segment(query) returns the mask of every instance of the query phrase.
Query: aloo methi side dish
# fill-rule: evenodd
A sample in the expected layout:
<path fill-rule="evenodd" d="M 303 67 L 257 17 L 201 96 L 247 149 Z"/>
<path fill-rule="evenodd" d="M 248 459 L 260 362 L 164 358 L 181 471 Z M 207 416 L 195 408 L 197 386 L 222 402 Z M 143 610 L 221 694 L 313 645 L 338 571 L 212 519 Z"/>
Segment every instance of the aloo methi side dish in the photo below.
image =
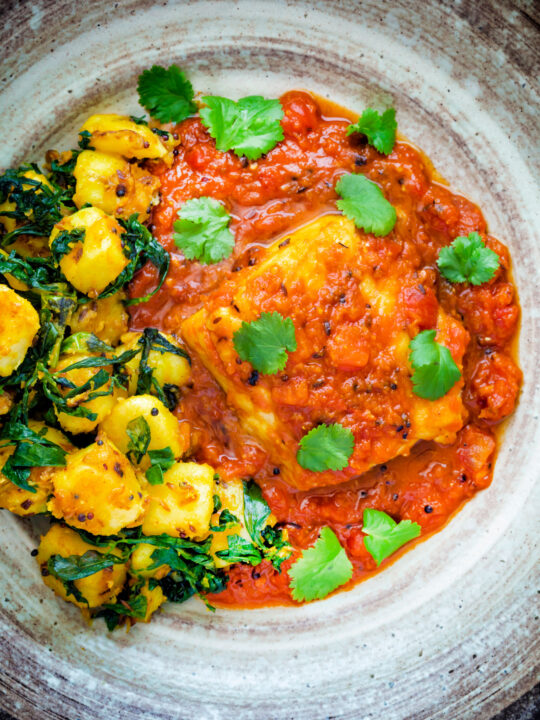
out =
<path fill-rule="evenodd" d="M 520 313 L 507 248 L 490 233 L 477 205 L 450 190 L 420 151 L 398 136 L 394 108 L 365 109 L 359 117 L 305 92 L 291 91 L 279 99 L 196 96 L 184 72 L 175 65 L 144 70 L 138 81 L 139 100 L 149 115 L 92 114 L 80 129 L 77 149 L 48 151 L 44 162 L 6 170 L 0 178 L 0 507 L 18 515 L 48 517 L 35 557 L 43 582 L 89 618 L 103 617 L 108 628 L 145 621 L 165 602 L 182 602 L 197 593 L 207 606 L 251 607 L 313 601 L 350 586 L 385 567 L 416 540 L 440 529 L 463 503 L 491 483 L 498 443 L 496 427 L 516 406 L 522 376 L 512 353 Z"/>

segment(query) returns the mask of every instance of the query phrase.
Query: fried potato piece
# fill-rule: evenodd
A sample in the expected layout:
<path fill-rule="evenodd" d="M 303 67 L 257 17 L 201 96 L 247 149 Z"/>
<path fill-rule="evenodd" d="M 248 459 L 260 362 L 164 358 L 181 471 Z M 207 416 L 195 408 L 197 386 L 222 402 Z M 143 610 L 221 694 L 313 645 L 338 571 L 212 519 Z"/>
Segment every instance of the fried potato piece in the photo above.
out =
<path fill-rule="evenodd" d="M 129 572 L 136 577 L 151 577 L 159 579 L 167 575 L 170 571 L 169 565 L 161 565 L 157 568 L 149 569 L 155 563 L 151 556 L 157 549 L 155 545 L 148 543 L 138 543 L 131 555 L 129 565 Z"/>
<path fill-rule="evenodd" d="M 62 231 L 70 232 L 82 228 L 85 232 L 83 240 L 72 245 L 70 251 L 60 259 L 60 268 L 70 283 L 79 291 L 94 298 L 118 277 L 129 261 L 123 251 L 122 240 L 123 229 L 116 220 L 95 207 L 87 207 L 66 217 L 54 226 L 50 239 L 50 246 Z"/>
<path fill-rule="evenodd" d="M 137 476 L 128 460 L 108 438 L 98 435 L 97 441 L 91 445 L 68 456 L 66 467 L 57 470 L 53 475 L 53 496 L 47 506 L 49 510 L 55 517 L 65 519 L 68 524 L 84 529 L 93 534 L 111 535 L 126 527 L 132 527 L 140 523 L 143 511 L 143 492 Z"/>
<path fill-rule="evenodd" d="M 126 565 L 122 563 L 115 564 L 89 576 L 74 581 L 74 585 L 87 601 L 87 603 L 80 602 L 73 595 L 69 594 L 63 582 L 49 573 L 47 567 L 47 562 L 51 556 L 56 555 L 66 558 L 72 556 L 81 556 L 90 551 L 102 554 L 122 555 L 117 548 L 97 547 L 87 543 L 73 530 L 55 523 L 41 540 L 36 559 L 41 569 L 43 582 L 59 596 L 65 600 L 71 602 L 82 609 L 98 607 L 103 604 L 113 602 L 124 585 L 127 576 Z"/>
<path fill-rule="evenodd" d="M 32 492 L 19 487 L 13 483 L 0 472 L 0 508 L 4 508 L 17 515 L 24 516 L 47 512 L 47 501 L 52 492 L 52 476 L 57 468 L 51 467 L 35 467 L 30 470 L 29 484 L 37 490 Z M 58 445 L 67 452 L 72 452 L 75 448 L 62 433 L 54 428 L 47 427 L 45 438 Z M 0 468 L 2 468 L 7 460 L 15 451 L 15 446 L 8 446 L 0 449 Z M 29 428 L 36 432 L 41 432 L 46 426 L 43 422 L 29 421 Z"/>
<path fill-rule="evenodd" d="M 147 599 L 147 609 L 144 618 L 137 619 L 139 620 L 137 621 L 146 623 L 150 622 L 152 616 L 167 599 L 164 594 L 161 587 L 158 585 L 151 590 L 147 582 L 141 589 L 140 594 Z"/>
<path fill-rule="evenodd" d="M 100 425 L 100 430 L 107 435 L 122 452 L 127 453 L 130 439 L 127 433 L 129 423 L 141 416 L 146 421 L 150 430 L 150 442 L 148 446 L 148 450 L 159 450 L 169 447 L 176 459 L 180 459 L 189 447 L 189 432 L 186 433 L 185 423 L 179 424 L 178 420 L 165 406 L 159 399 L 151 395 L 139 395 L 124 399 L 119 399 L 110 413 Z M 150 459 L 147 452 L 139 463 L 141 468 L 146 470 L 150 465 Z"/>
<path fill-rule="evenodd" d="M 91 333 L 104 342 L 112 346 L 117 345 L 123 335 L 127 332 L 129 317 L 124 305 L 125 292 L 118 292 L 113 295 L 81 305 L 70 321 L 71 333 L 83 332 Z"/>
<path fill-rule="evenodd" d="M 96 415 L 95 419 L 73 415 L 55 408 L 55 413 L 61 426 L 67 431 L 75 434 L 92 431 L 112 410 L 118 399 L 127 393 L 124 389 L 116 386 L 111 388 L 112 381 L 110 380 L 103 386 L 98 388 L 97 392 L 111 391 L 108 394 L 88 399 L 92 392 L 91 388 L 76 395 L 67 402 L 74 408 L 82 407 Z M 77 387 L 81 387 L 95 376 L 100 370 L 105 369 L 109 374 L 112 367 L 106 366 L 105 368 L 93 367 L 87 367 L 77 368 L 60 373 L 60 377 L 66 378 Z M 59 372 L 83 360 L 88 356 L 82 353 L 61 355 L 54 372 Z M 69 392 L 69 387 L 63 393 Z"/>
<path fill-rule="evenodd" d="M 17 369 L 24 359 L 38 332 L 40 327 L 39 315 L 30 302 L 5 285 L 0 284 L 0 376 L 7 377 Z"/>
<path fill-rule="evenodd" d="M 191 367 L 188 359 L 170 352 L 151 349 L 148 354 L 147 363 L 153 372 L 153 377 L 161 387 L 172 385 L 180 387 L 188 383 L 191 378 Z M 139 377 L 140 354 L 131 360 L 127 362 L 125 366 L 129 376 L 129 384 L 128 389 L 130 393 L 135 393 Z M 118 353 L 136 348 L 141 333 L 132 332 L 125 334 L 122 338 L 122 344 L 118 349 Z M 173 346 L 181 347 L 180 343 L 171 334 L 161 333 Z"/>
<path fill-rule="evenodd" d="M 187 537 L 198 540 L 204 539 L 208 535 L 213 508 L 214 480 L 214 470 L 210 465 L 188 462 L 186 463 L 177 463 L 164 473 L 164 483 L 159 485 L 150 485 L 146 488 L 148 505 L 142 524 L 142 533 L 147 536 L 165 534 L 175 537 Z"/>
<path fill-rule="evenodd" d="M 76 206 L 80 208 L 87 203 L 102 210 L 106 213 L 126 220 L 134 213 L 138 213 L 138 219 L 142 222 L 148 218 L 152 206 L 158 199 L 157 192 L 160 186 L 160 180 L 136 164 L 131 164 L 121 156 L 96 151 L 84 150 L 78 157 L 74 172 L 76 180 L 76 191 L 73 197 Z"/>
<path fill-rule="evenodd" d="M 128 117 L 117 114 L 96 114 L 89 117 L 81 128 L 81 132 L 85 131 L 91 134 L 90 144 L 96 151 L 121 155 L 127 158 L 145 159 L 143 158 L 158 159 L 164 157 L 167 151 L 156 134 L 147 126 L 143 124 L 137 124 Z"/>
<path fill-rule="evenodd" d="M 421 329 L 437 327 L 437 341 L 447 345 L 459 367 L 469 338 L 465 328 L 440 308 L 426 278 L 417 294 L 406 292 L 420 285 L 414 259 L 395 261 L 402 250 L 398 240 L 368 236 L 356 230 L 352 222 L 342 216 L 328 215 L 318 219 L 271 246 L 260 263 L 235 274 L 235 282 L 210 299 L 205 307 L 184 321 L 181 332 L 188 346 L 197 354 L 225 391 L 230 404 L 235 408 L 245 431 L 254 436 L 282 470 L 282 477 L 291 485 L 303 489 L 340 483 L 398 455 L 405 455 L 419 439 L 450 443 L 463 424 L 465 413 L 461 397 L 461 380 L 443 397 L 434 401 L 425 400 L 413 394 L 409 361 L 409 341 Z M 293 320 L 298 350 L 289 354 L 285 369 L 275 375 L 252 374 L 251 364 L 239 361 L 232 338 L 243 322 L 256 320 L 262 312 L 277 312 Z M 338 422 L 353 431 L 356 444 L 348 467 L 341 471 L 312 472 L 301 468 L 296 459 L 300 439 L 315 425 Z"/>

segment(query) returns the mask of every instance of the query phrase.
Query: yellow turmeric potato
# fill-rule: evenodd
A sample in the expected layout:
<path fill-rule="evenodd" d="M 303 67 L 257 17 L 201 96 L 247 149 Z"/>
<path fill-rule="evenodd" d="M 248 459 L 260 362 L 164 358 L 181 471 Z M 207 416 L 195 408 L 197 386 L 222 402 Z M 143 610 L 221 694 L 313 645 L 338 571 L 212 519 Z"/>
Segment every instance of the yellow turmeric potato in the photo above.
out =
<path fill-rule="evenodd" d="M 155 612 L 167 599 L 159 585 L 152 589 L 149 588 L 148 583 L 146 583 L 141 589 L 140 594 L 147 599 L 147 609 L 144 618 L 137 620 L 140 622 L 148 623 Z"/>
<path fill-rule="evenodd" d="M 108 214 L 127 219 L 133 213 L 138 213 L 138 219 L 142 222 L 148 218 L 152 205 L 158 201 L 157 192 L 160 186 L 160 180 L 136 164 L 131 164 L 119 155 L 109 154 L 85 149 L 78 157 L 74 173 L 76 180 L 76 190 L 73 199 L 77 207 L 81 207 L 86 203 L 99 208 Z"/>
<path fill-rule="evenodd" d="M 0 223 L 3 227 L 6 233 L 12 232 L 17 227 L 17 219 L 3 215 L 4 212 L 12 212 L 16 210 L 16 204 L 8 197 L 4 202 L 0 204 Z M 51 191 L 53 188 L 51 184 L 43 174 L 35 172 L 36 171 L 30 169 L 24 172 L 22 176 L 32 180 L 47 186 Z M 41 188 L 33 183 L 24 183 L 22 187 L 24 190 L 35 189 L 36 195 L 42 192 Z M 25 214 L 30 217 L 32 211 L 28 210 Z"/>
<path fill-rule="evenodd" d="M 8 286 L 0 284 L 0 376 L 7 377 L 22 363 L 40 328 L 39 315 L 28 300 L 20 296 Z"/>
<path fill-rule="evenodd" d="M 171 385 L 180 387 L 186 384 L 191 379 L 191 367 L 189 361 L 183 357 L 167 351 L 151 350 L 148 355 L 147 364 L 153 371 L 153 376 L 160 386 Z M 140 353 L 125 365 L 129 378 L 128 391 L 133 394 L 136 390 L 139 374 Z M 138 347 L 138 341 L 142 334 L 133 332 L 122 335 L 122 344 L 117 350 L 121 352 Z M 174 347 L 183 347 L 173 335 L 161 333 Z"/>
<path fill-rule="evenodd" d="M 4 508 L 20 516 L 32 515 L 47 512 L 47 500 L 52 491 L 52 475 L 56 469 L 52 467 L 35 467 L 30 470 L 29 484 L 36 488 L 36 492 L 31 492 L 18 487 L 0 472 L 0 508 Z M 61 432 L 53 428 L 48 428 L 45 437 L 70 453 L 75 448 Z M 0 449 L 0 470 L 15 450 L 15 446 L 9 446 Z M 44 423 L 36 421 L 29 421 L 29 428 L 35 432 L 39 432 L 46 427 Z"/>
<path fill-rule="evenodd" d="M 115 346 L 126 332 L 128 327 L 129 317 L 124 305 L 125 292 L 119 292 L 107 297 L 92 301 L 81 306 L 70 320 L 70 328 L 72 333 L 82 332 L 91 333 L 107 344 Z"/>
<path fill-rule="evenodd" d="M 57 470 L 52 476 L 53 488 L 53 496 L 48 504 L 48 509 L 55 517 L 65 519 L 68 524 L 84 529 L 93 534 L 113 535 L 123 528 L 139 525 L 143 510 L 143 494 L 137 475 L 125 455 L 121 453 L 109 439 L 98 435 L 97 441 L 91 445 L 68 456 L 66 467 Z"/>
<path fill-rule="evenodd" d="M 120 398 L 110 413 L 100 424 L 100 429 L 122 452 L 127 453 L 130 439 L 127 433 L 128 424 L 141 416 L 147 422 L 150 430 L 150 439 L 148 450 L 159 450 L 168 447 L 172 450 L 173 456 L 179 460 L 189 447 L 189 440 L 181 430 L 177 419 L 165 406 L 160 400 L 151 395 L 140 395 L 124 399 Z M 150 465 L 150 460 L 147 452 L 139 463 L 141 468 L 146 470 Z"/>
<path fill-rule="evenodd" d="M 245 527 L 244 514 L 244 493 L 242 480 L 235 478 L 226 481 L 220 478 L 216 485 L 216 493 L 219 497 L 221 502 L 221 509 L 213 515 L 211 525 L 216 526 L 219 524 L 219 516 L 221 511 L 227 509 L 238 518 L 239 523 L 225 530 L 213 533 L 210 552 L 213 556 L 216 567 L 221 568 L 231 564 L 215 554 L 219 551 L 228 550 L 228 537 L 232 535 L 237 535 L 249 542 L 253 542 Z"/>
<path fill-rule="evenodd" d="M 65 558 L 72 556 L 83 556 L 87 551 L 92 551 L 102 554 L 122 555 L 117 548 L 98 547 L 88 544 L 74 531 L 55 523 L 41 540 L 36 559 L 41 569 L 43 582 L 59 596 L 83 609 L 97 607 L 105 603 L 113 602 L 125 583 L 127 573 L 125 564 L 121 563 L 113 565 L 89 576 L 74 581 L 74 585 L 87 601 L 87 604 L 76 600 L 74 596 L 69 594 L 63 582 L 49 573 L 47 567 L 47 562 L 52 555 L 59 555 Z"/>
<path fill-rule="evenodd" d="M 164 484 L 147 486 L 147 507 L 142 526 L 142 533 L 147 536 L 165 534 L 175 537 L 187 537 L 198 540 L 203 539 L 208 535 L 213 506 L 214 482 L 214 470 L 208 464 L 186 463 L 177 463 L 164 473 Z"/>
<path fill-rule="evenodd" d="M 133 158 L 142 159 L 147 158 L 156 159 L 164 157 L 167 151 L 156 134 L 151 131 L 146 125 L 136 123 L 126 116 L 115 114 L 95 114 L 88 118 L 80 130 L 91 133 L 90 145 L 97 151 L 121 155 L 127 158 Z"/>
<path fill-rule="evenodd" d="M 169 573 L 170 569 L 169 565 L 162 565 L 153 569 L 148 569 L 155 563 L 151 556 L 157 550 L 156 546 L 149 543 L 141 543 L 136 545 L 135 549 L 131 555 L 129 565 L 129 572 L 133 575 L 139 577 L 152 577 L 158 579 L 163 577 Z"/>
<path fill-rule="evenodd" d="M 72 215 L 66 217 L 54 226 L 50 239 L 50 246 L 61 232 L 84 229 L 85 233 L 83 240 L 72 245 L 70 251 L 60 259 L 60 268 L 70 283 L 79 291 L 94 298 L 118 277 L 129 261 L 123 251 L 122 242 L 123 229 L 116 220 L 94 206 L 80 210 Z"/>
<path fill-rule="evenodd" d="M 55 412 L 62 427 L 67 431 L 75 434 L 92 431 L 111 411 L 118 399 L 126 394 L 124 389 L 117 387 L 111 389 L 112 383 L 110 381 L 95 391 L 100 392 L 110 391 L 110 394 L 88 399 L 93 390 L 88 390 L 77 395 L 67 401 L 72 408 L 82 407 L 97 415 L 94 420 L 87 417 L 80 417 L 58 410 L 55 405 Z M 82 353 L 61 355 L 57 365 L 54 370 L 78 387 L 89 381 L 93 377 L 102 369 L 111 372 L 111 366 L 72 369 L 66 372 L 59 372 L 89 356 Z M 69 393 L 69 387 L 63 390 L 64 394 Z"/>

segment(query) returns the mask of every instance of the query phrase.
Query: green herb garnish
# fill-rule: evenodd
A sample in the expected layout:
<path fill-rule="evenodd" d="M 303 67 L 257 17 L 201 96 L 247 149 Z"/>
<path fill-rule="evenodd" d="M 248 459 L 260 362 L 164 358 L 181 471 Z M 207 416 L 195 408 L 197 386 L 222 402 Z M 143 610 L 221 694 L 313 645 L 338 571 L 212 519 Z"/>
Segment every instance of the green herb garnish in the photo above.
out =
<path fill-rule="evenodd" d="M 297 454 L 297 460 L 301 467 L 312 471 L 319 472 L 326 470 L 342 470 L 347 466 L 354 449 L 354 436 L 351 430 L 338 423 L 328 425 L 322 424 L 314 428 L 300 440 L 300 447 Z"/>
<path fill-rule="evenodd" d="M 473 232 L 466 236 L 458 236 L 449 247 L 445 247 L 440 250 L 437 264 L 442 275 L 451 282 L 455 283 L 468 282 L 474 285 L 480 285 L 492 279 L 500 264 L 499 257 L 496 252 L 485 246 L 479 233 Z"/>
<path fill-rule="evenodd" d="M 435 341 L 436 330 L 426 330 L 421 332 L 410 341 L 410 361 L 414 371 L 412 376 L 413 392 L 420 397 L 432 400 L 438 399 L 447 393 L 461 377 L 461 373 L 448 348 Z"/>
<path fill-rule="evenodd" d="M 233 150 L 239 156 L 245 156 L 250 160 L 255 160 L 272 149 L 284 137 L 281 122 L 284 115 L 282 107 L 278 99 L 266 99 L 261 96 L 251 96 L 240 99 L 236 102 L 227 98 L 214 96 L 206 96 L 201 99 L 207 106 L 200 110 L 201 121 L 208 129 L 210 134 L 216 141 L 216 147 L 221 151 Z"/>
<path fill-rule="evenodd" d="M 365 509 L 363 515 L 363 525 L 362 532 L 369 536 L 364 538 L 364 545 L 378 565 L 398 549 L 408 542 L 421 535 L 421 528 L 419 524 L 408 520 L 402 520 L 397 524 L 387 513 L 373 509 Z"/>
<path fill-rule="evenodd" d="M 223 205 L 213 198 L 201 197 L 202 198 L 188 200 L 178 212 L 179 219 L 174 223 L 174 233 L 173 238 L 177 246 L 181 248 L 186 258 L 190 260 L 196 259 L 205 264 L 213 264 L 229 256 L 234 248 L 235 237 L 229 227 L 230 217 Z"/>
<path fill-rule="evenodd" d="M 395 143 L 397 124 L 395 120 L 395 108 L 390 108 L 381 114 L 372 108 L 367 108 L 362 114 L 357 123 L 349 125 L 347 129 L 347 136 L 356 133 L 360 133 L 366 136 L 369 144 L 383 154 L 388 155 L 392 152 Z"/>
<path fill-rule="evenodd" d="M 343 214 L 354 222 L 357 227 L 376 236 L 384 236 L 391 232 L 396 222 L 396 212 L 393 206 L 387 201 L 378 185 L 369 180 L 365 176 L 356 174 L 347 174 L 342 176 L 336 185 L 336 191 L 341 198 L 336 204 Z"/>
<path fill-rule="evenodd" d="M 151 439 L 151 432 L 148 423 L 144 417 L 140 416 L 129 421 L 126 427 L 126 433 L 129 439 L 126 454 L 131 461 L 136 464 L 140 463 L 142 459 L 147 452 Z"/>
<path fill-rule="evenodd" d="M 290 585 L 293 599 L 299 602 L 324 598 L 336 589 L 350 580 L 352 576 L 353 566 L 334 532 L 328 527 L 324 527 L 313 547 L 303 551 L 302 555 L 291 567 L 288 571 L 291 580 Z"/>
<path fill-rule="evenodd" d="M 241 328 L 233 334 L 233 344 L 239 356 L 242 360 L 250 362 L 254 369 L 264 374 L 275 374 L 285 367 L 287 360 L 287 351 L 295 351 L 297 347 L 294 324 L 291 318 L 284 318 L 277 312 L 271 313 L 262 313 L 258 319 L 251 322 L 243 322 Z"/>
<path fill-rule="evenodd" d="M 146 472 L 146 478 L 151 485 L 156 485 L 164 483 L 164 473 L 172 467 L 175 463 L 175 458 L 172 450 L 169 446 L 164 448 L 155 450 L 149 450 L 148 455 L 150 459 L 151 466 Z"/>
<path fill-rule="evenodd" d="M 164 123 L 171 122 L 179 123 L 197 111 L 197 107 L 193 101 L 194 95 L 192 85 L 180 68 L 174 64 L 167 68 L 155 65 L 149 70 L 143 71 L 139 77 L 137 86 L 140 104 L 147 109 L 151 116 Z"/>

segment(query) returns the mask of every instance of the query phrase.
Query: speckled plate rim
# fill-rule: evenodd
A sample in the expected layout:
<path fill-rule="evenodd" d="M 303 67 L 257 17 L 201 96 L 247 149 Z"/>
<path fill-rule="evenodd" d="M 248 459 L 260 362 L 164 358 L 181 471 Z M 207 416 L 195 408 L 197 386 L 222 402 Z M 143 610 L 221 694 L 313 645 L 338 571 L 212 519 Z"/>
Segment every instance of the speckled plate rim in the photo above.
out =
<path fill-rule="evenodd" d="M 432 1 L 421 6 L 422 25 L 411 3 L 394 1 L 383 12 L 376 2 L 217 2 L 121 3 L 121 14 L 100 0 L 81 11 L 71 2 L 29 2 L 30 14 L 7 13 L 2 32 L 13 76 L 2 93 L 1 137 L 11 139 L 0 149 L 2 165 L 27 156 L 29 146 L 35 156 L 75 132 L 81 118 L 95 107 L 137 110 L 133 89 L 138 71 L 154 62 L 177 61 L 188 69 L 196 89 L 235 96 L 256 92 L 271 95 L 303 85 L 353 108 L 394 100 L 402 130 L 426 151 L 454 186 L 481 203 L 492 231 L 511 246 L 523 309 L 520 353 L 525 379 L 522 404 L 508 425 L 492 488 L 476 497 L 442 532 L 403 557 L 387 571 L 349 592 L 306 607 L 209 614 L 196 602 L 166 610 L 152 625 L 108 637 L 98 622 L 87 629 L 74 608 L 67 608 L 42 587 L 29 552 L 36 542 L 25 524 L 3 513 L 0 519 L 0 575 L 5 593 L 0 599 L 1 688 L 5 693 L 4 706 L 21 718 L 41 717 L 120 718 L 126 717 L 271 718 L 374 717 L 383 710 L 387 718 L 489 717 L 533 684 L 539 644 L 531 632 L 537 578 L 535 540 L 540 437 L 538 371 L 540 284 L 538 280 L 537 156 L 528 126 L 534 127 L 534 90 L 527 86 L 528 35 L 507 3 L 479 3 L 473 23 L 471 6 L 453 9 Z M 463 47 L 475 47 L 474 56 L 464 58 Z M 17 19 L 33 37 L 20 36 Z"/>

